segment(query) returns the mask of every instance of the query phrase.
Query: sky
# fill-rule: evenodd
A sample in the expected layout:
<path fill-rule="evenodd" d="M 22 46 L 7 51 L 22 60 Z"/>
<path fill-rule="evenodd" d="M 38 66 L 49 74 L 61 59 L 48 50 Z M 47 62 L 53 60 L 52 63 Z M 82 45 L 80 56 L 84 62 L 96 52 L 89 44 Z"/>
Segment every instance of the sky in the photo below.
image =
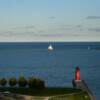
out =
<path fill-rule="evenodd" d="M 22 42 L 32 42 L 37 41 L 35 42 L 46 41 L 100 41 L 100 0 L 0 0 L 0 42 L 17 42 L 15 41 Z"/>

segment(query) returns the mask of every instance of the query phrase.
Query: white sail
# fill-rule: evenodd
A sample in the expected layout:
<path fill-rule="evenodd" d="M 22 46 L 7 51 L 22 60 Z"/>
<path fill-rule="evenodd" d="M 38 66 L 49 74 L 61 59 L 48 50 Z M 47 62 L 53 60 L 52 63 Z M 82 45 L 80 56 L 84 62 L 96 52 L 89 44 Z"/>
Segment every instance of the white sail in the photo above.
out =
<path fill-rule="evenodd" d="M 49 45 L 48 48 L 48 50 L 53 50 L 53 46 L 51 45 Z"/>

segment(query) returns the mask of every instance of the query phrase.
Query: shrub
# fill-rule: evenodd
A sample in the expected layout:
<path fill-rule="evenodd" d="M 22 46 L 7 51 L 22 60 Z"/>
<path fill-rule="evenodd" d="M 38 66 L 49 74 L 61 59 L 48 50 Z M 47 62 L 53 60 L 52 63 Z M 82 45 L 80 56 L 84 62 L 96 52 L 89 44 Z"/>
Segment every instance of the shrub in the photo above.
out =
<path fill-rule="evenodd" d="M 25 76 L 20 76 L 18 80 L 18 83 L 19 87 L 26 87 L 27 83 L 27 80 L 23 77 Z"/>
<path fill-rule="evenodd" d="M 14 86 L 16 86 L 17 82 L 16 78 L 14 77 L 13 77 L 9 79 L 9 85 L 13 87 Z"/>
<path fill-rule="evenodd" d="M 45 84 L 43 80 L 39 79 L 36 79 L 36 87 L 37 89 L 41 89 L 45 88 Z"/>
<path fill-rule="evenodd" d="M 33 77 L 30 77 L 28 81 L 28 84 L 30 88 L 38 89 L 42 89 L 45 88 L 45 85 L 43 80 L 37 79 Z"/>
<path fill-rule="evenodd" d="M 36 88 L 36 78 L 32 77 L 31 76 L 28 80 L 28 86 L 31 88 Z"/>
<path fill-rule="evenodd" d="M 5 78 L 1 78 L 3 79 L 0 79 L 0 84 L 1 86 L 5 86 L 7 84 L 7 80 Z"/>

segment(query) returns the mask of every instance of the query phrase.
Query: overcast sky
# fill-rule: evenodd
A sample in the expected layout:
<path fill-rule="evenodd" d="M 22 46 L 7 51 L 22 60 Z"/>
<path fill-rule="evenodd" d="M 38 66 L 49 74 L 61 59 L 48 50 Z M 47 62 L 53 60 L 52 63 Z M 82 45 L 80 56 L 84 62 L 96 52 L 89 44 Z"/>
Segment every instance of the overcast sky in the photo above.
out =
<path fill-rule="evenodd" d="M 25 41 L 100 41 L 100 0 L 0 0 L 0 41 Z"/>

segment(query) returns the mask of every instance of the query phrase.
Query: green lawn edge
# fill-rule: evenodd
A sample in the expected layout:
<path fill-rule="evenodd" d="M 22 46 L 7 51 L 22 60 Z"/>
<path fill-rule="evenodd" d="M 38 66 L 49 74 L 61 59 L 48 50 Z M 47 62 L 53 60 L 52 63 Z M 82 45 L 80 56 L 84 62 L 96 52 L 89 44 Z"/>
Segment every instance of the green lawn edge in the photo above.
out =
<path fill-rule="evenodd" d="M 9 91 L 9 92 L 23 95 L 39 96 L 50 96 L 61 95 L 66 94 L 77 93 L 83 91 L 81 89 L 77 89 L 64 87 L 49 87 L 42 89 L 36 89 L 28 88 L 14 87 L 0 87 L 0 92 L 2 92 Z"/>

